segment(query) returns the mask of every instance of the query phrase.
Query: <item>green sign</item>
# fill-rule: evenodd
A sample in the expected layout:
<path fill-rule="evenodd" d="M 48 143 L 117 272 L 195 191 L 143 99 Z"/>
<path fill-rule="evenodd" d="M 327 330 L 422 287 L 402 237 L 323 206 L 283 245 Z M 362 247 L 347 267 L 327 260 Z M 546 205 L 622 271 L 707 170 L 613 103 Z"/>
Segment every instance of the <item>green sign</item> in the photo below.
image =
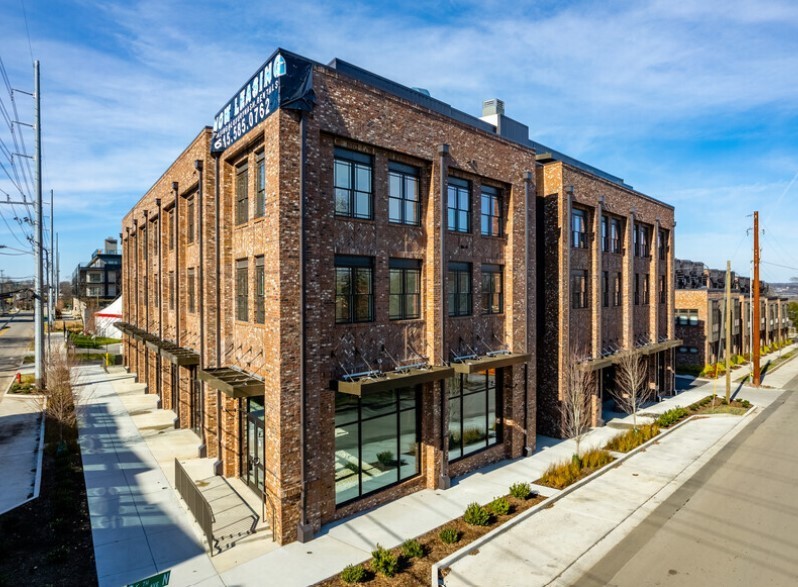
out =
<path fill-rule="evenodd" d="M 153 576 L 149 577 L 128 585 L 128 587 L 166 587 L 169 583 L 171 569 Z"/>

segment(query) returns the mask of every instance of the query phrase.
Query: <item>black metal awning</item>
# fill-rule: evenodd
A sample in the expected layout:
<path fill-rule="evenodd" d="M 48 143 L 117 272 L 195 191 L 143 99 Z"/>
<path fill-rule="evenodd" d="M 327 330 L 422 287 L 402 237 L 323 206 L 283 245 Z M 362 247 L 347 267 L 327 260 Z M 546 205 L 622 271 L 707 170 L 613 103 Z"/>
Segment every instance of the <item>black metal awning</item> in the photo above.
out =
<path fill-rule="evenodd" d="M 362 397 L 362 396 L 407 386 L 414 386 L 451 377 L 455 371 L 452 367 L 442 366 L 431 366 L 429 367 L 418 367 L 403 369 L 402 368 L 389 372 L 379 372 L 359 377 L 345 378 L 331 382 L 331 388 L 336 391 Z"/>
<path fill-rule="evenodd" d="M 683 341 L 679 339 L 671 339 L 673 340 L 668 340 L 650 344 L 640 348 L 641 353 L 645 355 L 655 354 L 655 353 L 670 349 L 676 347 L 683 345 Z"/>
<path fill-rule="evenodd" d="M 113 322 L 113 326 L 125 334 L 129 334 L 130 325 L 126 322 L 121 321 Z"/>
<path fill-rule="evenodd" d="M 467 374 L 505 367 L 530 361 L 530 355 L 523 353 L 497 352 L 463 359 L 452 363 L 455 373 Z"/>
<path fill-rule="evenodd" d="M 232 398 L 242 398 L 260 396 L 264 395 L 265 391 L 265 383 L 261 380 L 237 369 L 226 367 L 220 368 L 212 368 L 198 369 L 197 373 L 198 379 L 204 381 L 211 387 L 219 390 Z"/>
<path fill-rule="evenodd" d="M 680 339 L 672 339 L 658 342 L 659 343 L 650 343 L 633 349 L 635 353 L 646 356 L 654 354 L 676 347 L 681 346 L 684 342 Z M 613 365 L 618 364 L 626 351 L 620 350 L 614 354 L 586 361 L 586 366 L 591 370 L 601 369 Z"/>
<path fill-rule="evenodd" d="M 161 356 L 166 358 L 173 363 L 180 366 L 184 366 L 199 365 L 199 354 L 193 350 L 178 346 L 167 341 L 159 341 L 159 347 Z"/>

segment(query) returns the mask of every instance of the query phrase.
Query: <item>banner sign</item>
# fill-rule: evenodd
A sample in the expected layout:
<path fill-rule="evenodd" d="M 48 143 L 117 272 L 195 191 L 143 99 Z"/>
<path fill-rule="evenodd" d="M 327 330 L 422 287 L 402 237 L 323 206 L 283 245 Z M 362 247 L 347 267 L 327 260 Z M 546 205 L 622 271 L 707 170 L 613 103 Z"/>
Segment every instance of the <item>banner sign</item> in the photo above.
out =
<path fill-rule="evenodd" d="M 312 62 L 279 49 L 219 112 L 214 119 L 211 152 L 219 154 L 248 133 L 252 129 L 280 107 L 302 110 L 311 110 L 314 102 L 312 83 Z"/>

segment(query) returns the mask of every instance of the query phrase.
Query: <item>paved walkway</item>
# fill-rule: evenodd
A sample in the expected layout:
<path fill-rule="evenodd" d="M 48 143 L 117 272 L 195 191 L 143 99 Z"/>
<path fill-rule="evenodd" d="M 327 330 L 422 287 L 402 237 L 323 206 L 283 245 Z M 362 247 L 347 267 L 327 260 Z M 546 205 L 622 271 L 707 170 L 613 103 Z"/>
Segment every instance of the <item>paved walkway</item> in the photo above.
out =
<path fill-rule="evenodd" d="M 743 418 L 723 416 L 693 420 L 586 484 L 564 496 L 550 508 L 543 508 L 521 522 L 490 534 L 440 563 L 440 567 L 451 569 L 444 582 L 447 587 L 479 585 L 571 585 L 658 506 L 693 475 L 756 416 L 750 414 Z M 660 413 L 676 405 L 687 405 L 713 391 L 710 382 L 645 410 L 651 413 Z M 780 389 L 756 389 L 742 386 L 737 392 L 737 397 L 747 399 L 757 406 L 757 414 L 783 393 Z M 768 382 L 771 387 L 782 386 L 798 375 L 798 361 L 790 361 L 769 375 Z M 572 440 L 565 443 L 573 449 Z"/>
<path fill-rule="evenodd" d="M 174 449 L 166 435 L 144 438 L 150 432 L 136 428 L 137 405 L 155 401 L 118 368 L 108 375 L 99 366 L 80 367 L 87 409 L 81 417 L 81 438 L 100 585 L 119 585 L 172 568 L 171 585 L 262 585 L 266 576 L 277 586 L 306 586 L 338 573 L 348 564 L 366 561 L 377 542 L 389 549 L 461 515 L 470 501 L 486 502 L 507 492 L 510 483 L 536 480 L 550 464 L 569 458 L 574 451 L 574 442 L 538 437 L 536 453 L 529 457 L 499 463 L 458 479 L 450 490 L 422 490 L 348 520 L 327 525 L 316 539 L 306 544 L 293 543 L 279 548 L 261 538 L 210 559 L 197 527 L 171 487 L 172 475 L 164 455 Z M 677 486 L 689 477 L 699 460 L 707 458 L 746 422 L 731 416 L 693 421 L 615 470 L 620 476 L 603 475 L 583 489 L 564 498 L 544 515 L 563 515 L 558 519 L 536 514 L 509 532 L 523 532 L 519 540 L 497 549 L 495 556 L 509 558 L 509 562 L 481 554 L 453 564 L 452 582 L 462 573 L 466 582 L 450 584 L 496 584 L 497 563 L 544 566 L 557 576 L 622 520 L 626 525 L 639 522 L 666 486 Z M 704 384 L 646 409 L 654 414 L 704 397 L 712 390 Z M 768 405 L 782 392 L 744 388 L 737 393 L 760 406 Z M 583 447 L 601 446 L 619 430 L 604 426 L 591 431 L 583 441 Z M 768 375 L 772 387 L 798 374 L 798 361 L 792 361 Z M 460 573 L 459 566 L 477 561 L 491 576 L 476 580 L 476 570 Z M 522 550 L 538 552 L 542 557 L 534 563 L 527 563 L 514 554 Z M 558 491 L 539 486 L 542 495 L 558 495 Z M 490 540 L 480 552 L 491 552 Z M 557 537 L 542 541 L 541 536 Z M 532 584 L 525 579 L 518 584 Z"/>

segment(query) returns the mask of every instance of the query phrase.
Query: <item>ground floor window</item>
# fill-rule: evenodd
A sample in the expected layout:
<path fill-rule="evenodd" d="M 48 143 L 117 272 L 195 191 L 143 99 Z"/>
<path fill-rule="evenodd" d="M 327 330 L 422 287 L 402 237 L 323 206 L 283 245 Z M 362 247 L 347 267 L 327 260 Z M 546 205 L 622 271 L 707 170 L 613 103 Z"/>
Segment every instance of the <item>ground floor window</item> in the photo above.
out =
<path fill-rule="evenodd" d="M 449 412 L 449 461 L 454 460 L 501 442 L 501 426 L 499 421 L 501 410 L 501 384 L 497 380 L 497 369 L 470 374 L 459 374 L 447 381 Z"/>
<path fill-rule="evenodd" d="M 335 474 L 336 504 L 341 504 L 379 490 L 418 474 L 420 470 L 419 443 L 420 390 L 414 386 L 379 393 L 360 398 L 356 396 L 340 393 L 336 395 L 335 434 Z"/>

